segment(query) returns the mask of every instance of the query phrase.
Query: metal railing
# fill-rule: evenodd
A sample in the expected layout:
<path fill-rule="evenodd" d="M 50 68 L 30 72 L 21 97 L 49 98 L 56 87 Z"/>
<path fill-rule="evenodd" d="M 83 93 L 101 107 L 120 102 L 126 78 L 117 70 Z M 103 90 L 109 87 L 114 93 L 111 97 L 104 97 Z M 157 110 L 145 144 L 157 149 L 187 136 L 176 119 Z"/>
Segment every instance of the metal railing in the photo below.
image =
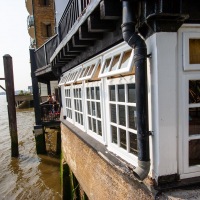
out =
<path fill-rule="evenodd" d="M 58 42 L 58 35 L 56 35 L 54 36 L 47 41 L 46 43 L 36 50 L 35 51 L 35 57 L 37 66 L 37 70 L 38 69 L 47 65 L 50 64 L 50 58 L 53 54 L 57 47 L 59 43 Z"/>
<path fill-rule="evenodd" d="M 60 121 L 60 105 L 57 103 L 50 104 L 47 102 L 45 102 L 40 105 L 41 107 L 41 118 L 42 122 L 51 122 Z"/>
<path fill-rule="evenodd" d="M 88 5 L 92 0 L 69 0 L 69 1 L 63 14 L 58 26 L 59 34 L 59 38 L 61 42 L 63 39 L 68 33 L 74 24 L 81 15 L 82 13 Z"/>

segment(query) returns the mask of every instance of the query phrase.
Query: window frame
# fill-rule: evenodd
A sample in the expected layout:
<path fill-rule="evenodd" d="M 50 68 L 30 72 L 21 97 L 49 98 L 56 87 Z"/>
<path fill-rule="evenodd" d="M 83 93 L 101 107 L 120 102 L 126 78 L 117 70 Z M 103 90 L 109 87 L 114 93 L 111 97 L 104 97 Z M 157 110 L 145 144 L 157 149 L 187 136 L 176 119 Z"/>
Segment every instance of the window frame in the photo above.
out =
<path fill-rule="evenodd" d="M 103 55 L 102 59 L 103 61 L 101 67 L 100 72 L 98 77 L 100 78 L 112 76 L 121 74 L 125 74 L 131 72 L 133 66 L 134 50 L 129 46 L 125 43 L 122 43 L 109 50 Z M 129 57 L 128 66 L 124 68 L 119 69 L 119 67 L 121 64 L 122 59 L 125 52 L 129 51 L 130 49 L 131 53 Z M 117 56 L 120 55 L 119 61 L 118 62 L 117 69 L 113 71 L 109 71 L 111 67 L 111 65 L 115 56 Z M 104 69 L 106 62 L 109 59 L 111 59 L 107 72 L 104 72 Z"/>
<path fill-rule="evenodd" d="M 190 57 L 189 40 L 192 39 L 199 39 L 200 41 L 200 32 L 184 32 L 183 35 L 183 58 L 182 56 L 183 61 L 183 65 L 184 71 L 187 71 L 200 70 L 200 63 L 198 64 L 190 64 Z"/>
<path fill-rule="evenodd" d="M 114 125 L 113 121 L 112 123 L 111 120 L 110 112 L 109 111 L 108 114 L 106 116 L 106 121 L 108 122 L 106 126 L 106 130 L 108 150 L 115 153 L 127 161 L 135 166 L 137 166 L 137 161 L 138 157 L 135 155 L 120 147 L 119 137 L 119 133 L 117 131 L 118 137 L 118 144 L 116 144 L 112 143 L 112 140 L 111 125 Z M 110 111 L 110 106 L 109 104 L 113 103 L 113 102 L 109 100 L 109 86 L 112 85 L 130 84 L 135 83 L 135 76 L 133 75 L 129 75 L 131 76 L 117 78 L 113 79 L 106 79 L 106 96 L 107 98 L 105 99 L 106 103 L 106 110 L 108 110 Z M 120 128 L 124 130 L 126 130 L 126 137 L 129 141 L 125 144 L 130 144 L 129 135 L 128 133 L 130 132 L 136 135 L 137 137 L 137 130 L 135 130 L 130 128 L 129 129 L 127 124 L 128 114 L 128 109 L 127 111 L 128 106 L 134 106 L 136 109 L 136 103 L 128 103 L 126 102 L 127 98 L 126 96 L 125 103 L 123 102 L 117 103 L 117 105 L 125 105 L 125 107 L 126 125 L 124 126 L 118 124 L 114 126 L 116 126 L 118 129 Z M 131 146 L 127 146 L 128 150 L 130 147 Z M 126 91 L 125 94 L 127 97 Z"/>
<path fill-rule="evenodd" d="M 86 117 L 87 118 L 86 127 L 87 133 L 92 137 L 99 141 L 100 142 L 104 144 L 106 144 L 105 138 L 104 123 L 103 117 L 104 117 L 103 111 L 103 107 L 102 90 L 102 82 L 100 81 L 97 81 L 93 82 L 85 83 L 85 99 Z M 90 106 L 92 102 L 96 102 L 100 103 L 101 110 L 100 108 L 101 115 L 101 118 L 99 118 L 90 114 L 88 114 L 88 107 L 87 102 L 90 101 Z M 92 119 L 96 119 L 96 123 L 98 119 L 98 121 L 101 121 L 102 136 L 101 136 L 97 133 L 89 129 L 89 124 L 88 117 L 90 117 L 90 115 Z M 87 96 L 87 88 L 89 87 L 99 87 L 100 99 L 101 100 L 93 99 L 88 99 Z M 95 110 L 97 110 L 96 103 L 95 104 Z M 98 127 L 97 123 L 96 126 L 97 127 Z M 92 107 L 91 105 L 90 108 Z M 92 128 L 93 130 L 93 127 Z"/>

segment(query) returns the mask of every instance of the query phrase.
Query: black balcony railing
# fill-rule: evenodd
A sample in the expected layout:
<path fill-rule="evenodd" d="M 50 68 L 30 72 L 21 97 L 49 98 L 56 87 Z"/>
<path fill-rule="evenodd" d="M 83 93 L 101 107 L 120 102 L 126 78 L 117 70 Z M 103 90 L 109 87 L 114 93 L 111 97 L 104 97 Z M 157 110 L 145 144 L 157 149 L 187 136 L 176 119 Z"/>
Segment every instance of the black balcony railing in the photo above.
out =
<path fill-rule="evenodd" d="M 58 122 L 60 119 L 60 105 L 57 103 L 50 104 L 47 102 L 45 102 L 40 105 L 41 107 L 41 118 L 42 122 Z"/>
<path fill-rule="evenodd" d="M 68 33 L 78 18 L 80 17 L 84 10 L 92 0 L 69 0 L 69 1 L 64 12 L 62 17 L 60 21 L 58 26 L 59 32 L 59 38 L 61 42 L 63 39 Z"/>
<path fill-rule="evenodd" d="M 50 64 L 50 58 L 53 54 L 57 47 L 59 43 L 58 42 L 58 35 L 56 35 L 51 38 L 43 45 L 41 47 L 35 51 L 35 56 L 37 67 L 38 69 L 47 65 Z"/>

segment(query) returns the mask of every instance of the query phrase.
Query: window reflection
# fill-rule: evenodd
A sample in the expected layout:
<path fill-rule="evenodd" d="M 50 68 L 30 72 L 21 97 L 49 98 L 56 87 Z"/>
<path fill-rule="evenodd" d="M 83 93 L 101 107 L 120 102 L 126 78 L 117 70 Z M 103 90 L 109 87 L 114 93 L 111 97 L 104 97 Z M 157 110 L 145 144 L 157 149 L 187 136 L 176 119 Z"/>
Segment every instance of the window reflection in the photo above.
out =
<path fill-rule="evenodd" d="M 126 142 L 126 131 L 122 129 L 118 129 L 120 130 L 120 147 L 121 147 L 126 150 L 126 145 L 127 147 Z"/>
<path fill-rule="evenodd" d="M 113 126 L 111 126 L 112 139 L 112 143 L 118 144 L 117 143 L 117 128 Z"/>
<path fill-rule="evenodd" d="M 114 104 L 110 104 L 110 110 L 111 118 L 111 122 L 117 123 L 116 122 L 116 105 Z"/>
<path fill-rule="evenodd" d="M 193 140 L 189 141 L 189 166 L 199 165 L 200 163 L 200 139 L 195 139 L 197 140 Z"/>
<path fill-rule="evenodd" d="M 115 86 L 113 85 L 111 86 L 109 86 L 110 96 L 110 101 L 115 101 L 116 100 L 115 95 Z"/>
<path fill-rule="evenodd" d="M 135 84 L 128 84 L 128 102 L 133 103 L 137 102 L 136 101 L 136 95 Z"/>
<path fill-rule="evenodd" d="M 128 106 L 129 120 L 129 128 L 135 129 L 136 131 L 136 117 L 137 119 L 136 114 L 136 107 Z"/>
<path fill-rule="evenodd" d="M 190 80 L 189 83 L 189 101 L 190 105 L 192 103 L 200 103 L 200 80 Z"/>
<path fill-rule="evenodd" d="M 124 85 L 118 85 L 118 98 L 119 102 L 125 102 L 125 90 Z"/>
<path fill-rule="evenodd" d="M 125 126 L 126 126 L 126 122 L 125 111 L 125 106 L 121 105 L 119 105 L 119 124 Z"/>
<path fill-rule="evenodd" d="M 200 134 L 200 108 L 189 108 L 189 135 Z"/>
<path fill-rule="evenodd" d="M 129 136 L 130 140 L 129 138 L 130 144 L 130 153 L 132 153 L 137 156 L 138 155 L 137 146 L 137 135 L 133 133 L 130 133 L 129 131 Z"/>

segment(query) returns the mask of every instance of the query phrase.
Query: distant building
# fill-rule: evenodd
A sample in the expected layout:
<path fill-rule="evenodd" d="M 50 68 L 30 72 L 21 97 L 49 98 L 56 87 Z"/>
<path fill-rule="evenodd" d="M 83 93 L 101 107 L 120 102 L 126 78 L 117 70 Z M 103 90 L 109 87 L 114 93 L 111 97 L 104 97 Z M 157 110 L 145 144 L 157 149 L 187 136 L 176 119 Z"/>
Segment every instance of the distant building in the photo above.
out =
<path fill-rule="evenodd" d="M 33 90 L 32 91 L 32 86 L 28 86 L 28 92 L 32 94 Z"/>
<path fill-rule="evenodd" d="M 55 21 L 54 0 L 26 0 L 26 7 L 29 14 L 27 18 L 27 24 L 28 32 L 30 36 L 30 49 L 37 49 L 38 53 L 40 52 L 42 56 L 43 54 L 43 47 L 40 47 L 44 44 L 52 37 L 56 34 Z M 51 76 L 47 75 L 48 80 L 38 79 L 38 81 L 40 96 L 47 96 L 48 94 L 57 92 L 57 83 L 58 83 L 57 79 L 53 73 L 51 73 Z M 40 60 L 41 64 L 46 65 L 46 63 L 43 63 L 43 60 Z M 51 46 L 48 47 L 51 48 Z"/>
<path fill-rule="evenodd" d="M 31 52 L 31 63 L 34 75 L 33 80 L 44 83 L 55 79 L 59 81 L 61 96 L 60 102 L 62 106 L 61 113 L 62 160 L 64 169 L 63 178 L 63 197 L 70 199 L 71 192 L 66 192 L 70 184 L 75 182 L 82 193 L 90 199 L 152 199 L 164 190 L 200 182 L 200 55 L 200 22 L 199 1 L 177 0 L 148 1 L 138 0 L 73 0 L 67 1 L 55 0 L 55 11 L 59 11 L 55 17 L 57 33 L 39 48 Z M 38 85 L 34 84 L 33 89 L 38 90 Z M 69 177 L 74 177 L 72 181 Z"/>

